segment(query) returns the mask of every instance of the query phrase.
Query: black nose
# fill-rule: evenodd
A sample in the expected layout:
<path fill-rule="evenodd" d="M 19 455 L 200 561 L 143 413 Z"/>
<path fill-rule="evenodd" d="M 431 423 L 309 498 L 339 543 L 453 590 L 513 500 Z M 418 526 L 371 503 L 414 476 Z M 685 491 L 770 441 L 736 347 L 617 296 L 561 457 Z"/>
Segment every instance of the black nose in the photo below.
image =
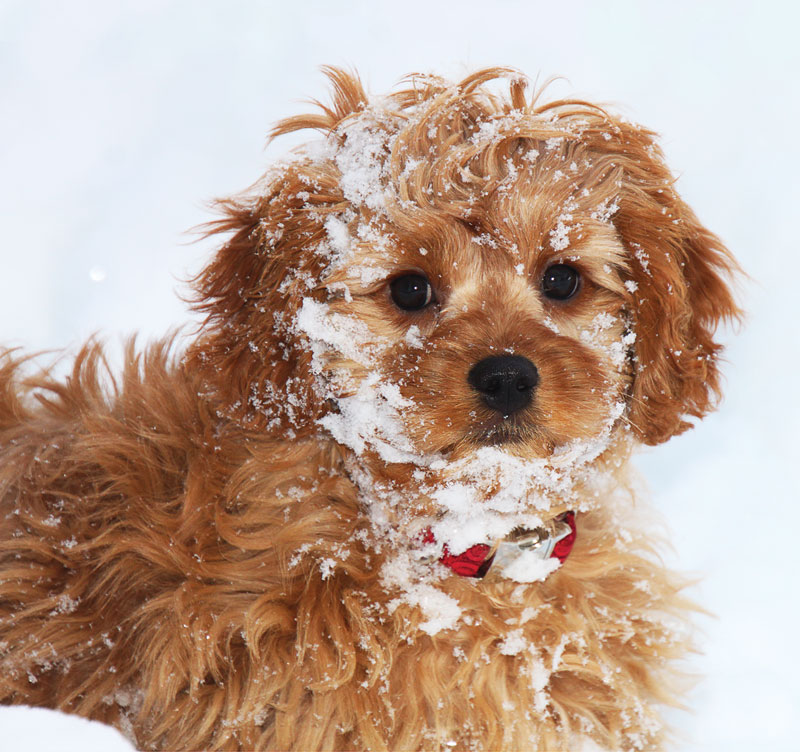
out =
<path fill-rule="evenodd" d="M 533 390 L 539 382 L 538 371 L 532 362 L 523 356 L 515 355 L 506 355 L 485 358 L 473 366 L 468 375 L 468 381 L 482 396 L 487 405 L 507 416 L 525 407 L 530 403 Z"/>

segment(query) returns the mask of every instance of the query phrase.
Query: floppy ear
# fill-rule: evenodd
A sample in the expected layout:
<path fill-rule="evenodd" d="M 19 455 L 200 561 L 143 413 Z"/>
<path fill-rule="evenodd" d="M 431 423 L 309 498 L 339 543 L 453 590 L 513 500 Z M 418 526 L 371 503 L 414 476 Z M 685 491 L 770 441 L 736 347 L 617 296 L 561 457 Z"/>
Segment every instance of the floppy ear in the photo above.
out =
<path fill-rule="evenodd" d="M 721 348 L 712 338 L 720 321 L 741 316 L 727 283 L 739 268 L 718 237 L 706 229 L 673 189 L 674 180 L 654 142 L 652 133 L 628 123 L 618 123 L 609 151 L 614 151 L 615 167 L 622 170 L 619 210 L 613 221 L 630 254 L 635 332 L 635 372 L 629 416 L 637 436 L 646 444 L 655 445 L 691 427 L 688 417 L 701 418 L 712 409 L 720 395 L 718 361 Z"/>
<path fill-rule="evenodd" d="M 347 207 L 339 181 L 339 173 L 333 162 L 318 155 L 316 159 L 299 157 L 273 169 L 248 197 L 218 202 L 224 218 L 210 225 L 209 235 L 231 234 L 208 266 L 193 280 L 195 309 L 206 315 L 199 340 L 186 354 L 185 365 L 201 373 L 210 398 L 218 403 L 217 409 L 246 427 L 261 431 L 280 431 L 282 436 L 313 430 L 316 421 L 326 410 L 314 389 L 309 350 L 294 328 L 295 317 L 305 298 L 323 299 L 326 293 L 320 284 L 322 273 L 330 261 L 319 246 L 326 239 L 325 220 L 328 214 L 343 212 Z M 287 118 L 273 128 L 269 138 L 307 128 L 331 134 L 342 121 L 364 109 L 367 98 L 358 76 L 336 68 L 323 68 L 334 88 L 331 107 L 320 105 L 322 112 Z"/>
<path fill-rule="evenodd" d="M 317 250 L 325 235 L 324 214 L 341 207 L 335 179 L 328 179 L 323 168 L 314 170 L 314 192 L 309 192 L 308 164 L 298 163 L 281 168 L 257 197 L 218 202 L 226 216 L 211 226 L 210 234 L 232 233 L 209 264 L 194 280 L 195 309 L 206 315 L 200 338 L 186 355 L 186 366 L 200 372 L 217 409 L 249 429 L 300 433 L 309 430 L 324 409 L 314 392 L 309 350 L 301 346 L 292 324 L 304 298 L 324 295 L 318 287 L 320 276 L 328 260 Z"/>

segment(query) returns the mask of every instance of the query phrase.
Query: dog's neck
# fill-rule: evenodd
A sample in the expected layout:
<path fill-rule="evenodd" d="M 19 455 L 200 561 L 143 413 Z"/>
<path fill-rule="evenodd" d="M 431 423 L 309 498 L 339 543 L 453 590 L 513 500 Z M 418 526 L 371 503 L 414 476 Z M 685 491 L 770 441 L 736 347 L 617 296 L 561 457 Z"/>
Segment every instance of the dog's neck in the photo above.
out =
<path fill-rule="evenodd" d="M 500 451 L 480 459 L 480 472 L 468 461 L 447 463 L 438 468 L 385 463 L 367 451 L 359 455 L 340 447 L 348 476 L 358 490 L 362 509 L 369 520 L 372 533 L 370 547 L 391 559 L 411 559 L 433 574 L 439 568 L 431 566 L 437 562 L 453 572 L 467 577 L 492 579 L 506 577 L 522 582 L 542 580 L 568 556 L 576 536 L 575 517 L 607 498 L 619 481 L 619 465 L 629 455 L 631 446 L 627 432 L 619 432 L 603 454 L 588 463 L 554 467 L 545 460 L 531 462 Z"/>

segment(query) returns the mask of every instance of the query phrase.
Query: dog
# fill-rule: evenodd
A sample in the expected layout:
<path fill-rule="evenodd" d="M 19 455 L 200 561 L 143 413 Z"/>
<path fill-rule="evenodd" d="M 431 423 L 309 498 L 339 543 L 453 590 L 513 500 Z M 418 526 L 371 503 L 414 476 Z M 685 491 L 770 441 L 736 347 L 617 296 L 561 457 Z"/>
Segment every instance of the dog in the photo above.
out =
<path fill-rule="evenodd" d="M 667 742 L 660 707 L 681 703 L 681 660 L 693 645 L 685 580 L 659 563 L 659 538 L 644 514 L 628 461 L 637 445 L 659 445 L 708 413 L 720 398 L 718 323 L 740 316 L 731 288 L 737 263 L 679 196 L 652 132 L 583 100 L 546 101 L 511 69 L 484 69 L 456 83 L 417 74 L 388 96 L 370 99 L 356 74 L 330 67 L 333 103 L 277 124 L 272 137 L 308 129 L 319 131 L 244 195 L 219 202 L 222 217 L 207 229 L 225 240 L 192 285 L 203 321 L 188 345 L 162 340 L 141 351 L 129 343 L 121 373 L 113 373 L 96 341 L 85 344 L 64 380 L 33 371 L 27 358 L 6 353 L 0 380 L 0 702 L 57 708 L 117 726 L 141 749 L 577 749 L 653 749 Z"/>

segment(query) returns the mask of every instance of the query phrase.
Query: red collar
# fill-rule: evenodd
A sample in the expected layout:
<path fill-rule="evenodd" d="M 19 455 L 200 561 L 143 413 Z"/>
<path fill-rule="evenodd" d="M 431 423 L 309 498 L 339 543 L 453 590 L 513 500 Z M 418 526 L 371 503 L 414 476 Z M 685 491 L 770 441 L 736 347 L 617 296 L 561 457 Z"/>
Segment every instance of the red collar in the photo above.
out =
<path fill-rule="evenodd" d="M 574 511 L 569 511 L 556 518 L 556 528 L 552 533 L 540 528 L 533 530 L 514 530 L 508 538 L 493 546 L 486 544 L 477 544 L 458 555 L 451 554 L 446 544 L 439 561 L 460 576 L 478 578 L 484 577 L 495 562 L 499 550 L 503 547 L 512 547 L 518 550 L 535 550 L 541 559 L 556 558 L 563 564 L 573 548 L 577 533 Z M 433 543 L 434 539 L 432 532 L 427 530 L 423 539 L 425 543 Z"/>

